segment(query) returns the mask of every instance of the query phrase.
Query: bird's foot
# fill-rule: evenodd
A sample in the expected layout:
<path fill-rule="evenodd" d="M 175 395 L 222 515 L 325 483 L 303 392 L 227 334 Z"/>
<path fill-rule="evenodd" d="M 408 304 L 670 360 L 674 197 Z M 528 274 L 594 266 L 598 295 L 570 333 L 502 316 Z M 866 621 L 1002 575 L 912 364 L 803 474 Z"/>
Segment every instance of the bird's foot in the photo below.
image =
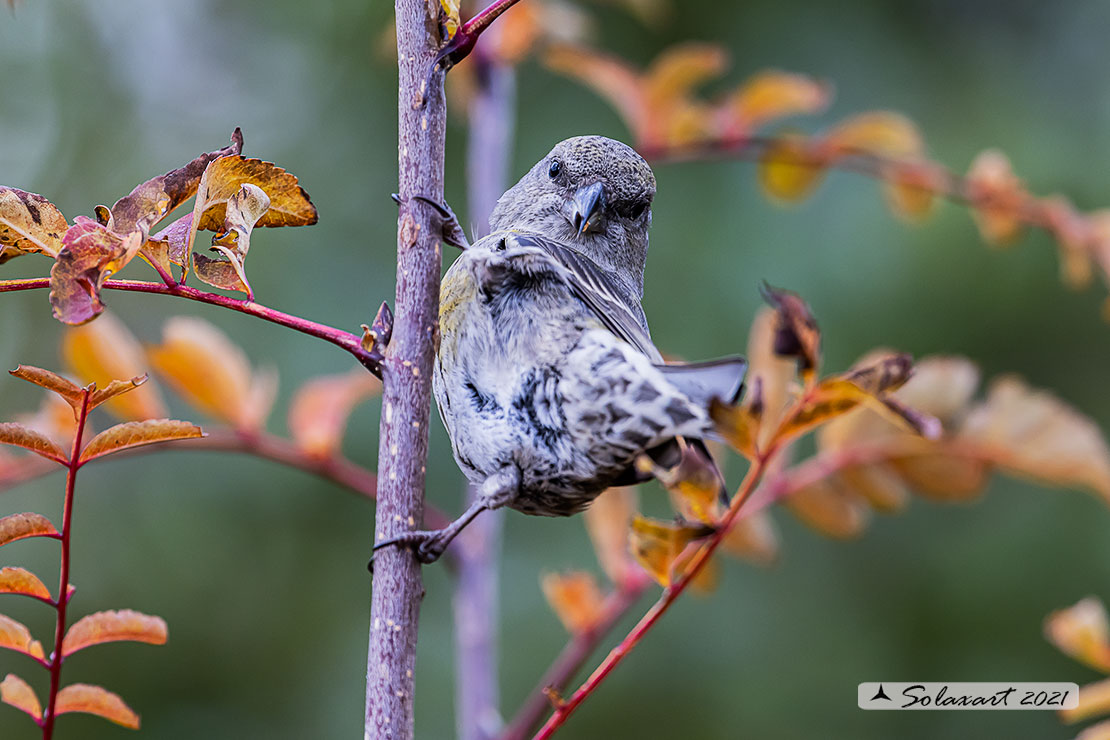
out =
<path fill-rule="evenodd" d="M 436 561 L 441 557 L 458 531 L 448 527 L 443 529 L 426 531 L 420 530 L 405 532 L 375 544 L 373 550 L 374 554 L 385 548 L 395 546 L 411 548 L 417 560 L 423 564 L 430 564 Z M 373 555 L 370 564 L 372 569 Z"/>

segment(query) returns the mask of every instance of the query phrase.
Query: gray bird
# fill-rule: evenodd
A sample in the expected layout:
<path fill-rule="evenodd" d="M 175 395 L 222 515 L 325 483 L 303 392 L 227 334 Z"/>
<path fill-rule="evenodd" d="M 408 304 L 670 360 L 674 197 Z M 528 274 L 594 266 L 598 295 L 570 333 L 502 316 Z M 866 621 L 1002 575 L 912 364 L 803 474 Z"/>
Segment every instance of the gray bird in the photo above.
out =
<path fill-rule="evenodd" d="M 440 345 L 434 367 L 433 390 L 459 466 L 481 494 L 462 516 L 443 530 L 409 532 L 374 546 L 409 544 L 424 563 L 437 559 L 454 536 L 482 510 L 508 506 L 528 514 L 563 516 L 581 511 L 608 486 L 642 480 L 633 463 L 642 453 L 673 464 L 679 436 L 700 447 L 713 428 L 706 409 L 712 397 L 734 402 L 741 391 L 746 362 L 738 357 L 691 365 L 666 365 L 650 338 L 641 300 L 655 179 L 650 167 L 631 147 L 603 136 L 582 136 L 560 142 L 499 200 L 489 222 L 493 232 L 466 249 L 447 271 L 441 286 Z"/>

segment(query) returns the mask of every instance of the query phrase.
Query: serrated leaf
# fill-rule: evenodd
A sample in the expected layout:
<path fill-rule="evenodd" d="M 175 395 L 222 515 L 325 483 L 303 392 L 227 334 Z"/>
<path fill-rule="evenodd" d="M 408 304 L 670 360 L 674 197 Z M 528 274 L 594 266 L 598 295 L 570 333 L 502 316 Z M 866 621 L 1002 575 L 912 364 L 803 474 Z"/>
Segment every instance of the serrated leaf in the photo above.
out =
<path fill-rule="evenodd" d="M 62 655 L 67 656 L 87 647 L 108 642 L 129 641 L 160 645 L 165 644 L 167 637 L 167 627 L 164 620 L 156 616 L 147 615 L 131 610 L 119 610 L 98 612 L 81 618 L 70 627 L 62 642 Z"/>
<path fill-rule="evenodd" d="M 140 729 L 140 717 L 126 705 L 119 696 L 98 686 L 83 684 L 72 684 L 61 689 L 56 698 L 56 714 L 78 712 L 96 715 L 130 729 Z"/>
<path fill-rule="evenodd" d="M 568 632 L 574 635 L 587 633 L 596 626 L 603 613 L 603 596 L 592 574 L 581 571 L 574 571 L 563 573 L 548 573 L 542 577 L 541 584 L 544 595 L 549 604 Z"/>
<path fill-rule="evenodd" d="M 1110 624 L 1105 607 L 1099 598 L 1091 596 L 1083 599 L 1072 606 L 1052 613 L 1045 619 L 1045 637 L 1063 653 L 1103 673 L 1110 673 Z"/>
<path fill-rule="evenodd" d="M 123 237 L 95 221 L 79 215 L 63 237 L 63 249 L 59 252 L 50 274 L 50 300 L 55 318 L 67 324 L 77 325 L 89 322 L 105 309 L 100 297 L 100 291 L 104 281 L 130 261 L 141 246 L 143 236 L 135 231 Z"/>
<path fill-rule="evenodd" d="M 66 219 L 50 201 L 39 195 L 7 186 L 0 186 L 0 264 L 22 254 L 41 253 L 53 258 L 62 250 L 63 237 L 68 227 Z"/>
<path fill-rule="evenodd" d="M 73 382 L 48 370 L 36 367 L 21 364 L 15 369 L 8 372 L 12 375 L 54 392 L 63 398 L 73 409 L 75 417 L 79 414 L 84 395 L 83 390 Z"/>
<path fill-rule="evenodd" d="M 632 563 L 629 552 L 629 530 L 633 515 L 636 510 L 636 490 L 631 487 L 614 487 L 603 492 L 584 513 L 585 524 L 600 566 L 611 582 L 619 587 L 625 585 L 630 580 Z"/>
<path fill-rule="evenodd" d="M 23 595 L 49 602 L 51 598 L 49 591 L 39 578 L 29 571 L 19 567 L 11 566 L 0 568 L 0 594 L 16 594 Z"/>
<path fill-rule="evenodd" d="M 122 423 L 108 429 L 94 437 L 83 450 L 79 462 L 83 464 L 98 457 L 122 450 L 171 440 L 202 437 L 205 435 L 200 428 L 188 422 L 164 419 Z"/>
<path fill-rule="evenodd" d="M 273 387 L 276 381 L 270 373 L 252 371 L 248 358 L 239 346 L 215 326 L 199 318 L 174 316 L 163 325 L 162 344 L 147 348 L 147 355 L 161 377 L 184 399 L 196 408 L 239 429 L 257 429 L 264 423 L 273 400 Z"/>
<path fill-rule="evenodd" d="M 702 526 L 693 526 L 656 520 L 636 515 L 632 521 L 630 541 L 630 547 L 635 558 L 652 578 L 665 588 L 672 584 L 672 572 L 677 559 L 691 542 L 711 534 L 713 529 Z"/>
<path fill-rule="evenodd" d="M 339 451 L 349 416 L 358 404 L 379 394 L 381 390 L 381 382 L 360 367 L 347 373 L 322 376 L 309 380 L 298 389 L 291 400 L 287 424 L 294 440 L 305 453 L 318 458 L 326 458 L 334 455 Z"/>
<path fill-rule="evenodd" d="M 0 700 L 28 714 L 37 722 L 41 720 L 43 714 L 42 707 L 33 689 L 24 681 L 14 674 L 9 673 L 0 684 Z"/>
<path fill-rule="evenodd" d="M 167 412 L 165 404 L 156 384 L 147 382 L 140 387 L 123 395 L 116 393 L 109 398 L 106 393 L 114 381 L 145 376 L 149 369 L 142 346 L 128 328 L 114 314 L 106 313 L 94 322 L 85 326 L 68 329 L 63 334 L 61 352 L 67 367 L 84 382 L 95 382 L 102 390 L 97 392 L 105 403 L 105 407 L 112 415 L 124 420 L 137 420 L 166 417 Z"/>
<path fill-rule="evenodd" d="M 198 230 L 223 231 L 226 222 L 227 202 L 240 191 L 244 184 L 252 184 L 264 191 L 270 200 L 269 206 L 255 225 L 265 227 L 314 225 L 318 219 L 317 211 L 304 189 L 299 186 L 297 177 L 272 163 L 240 156 L 233 156 L 214 161 L 206 170 L 202 181 L 203 193 L 198 190 L 198 200 L 201 210 L 199 218 L 194 210 Z"/>
<path fill-rule="evenodd" d="M 0 519 L 0 546 L 22 539 L 43 536 L 56 537 L 58 532 L 49 520 L 44 516 L 31 512 L 7 515 Z"/>
<path fill-rule="evenodd" d="M 245 272 L 245 259 L 249 250 L 251 232 L 255 224 L 268 210 L 270 203 L 269 197 L 262 189 L 250 183 L 246 183 L 226 202 L 226 215 L 223 230 L 213 237 L 211 250 L 224 256 L 225 260 L 213 260 L 199 254 L 194 254 L 194 269 L 199 279 L 215 287 L 244 292 L 253 301 L 253 293 Z"/>
<path fill-rule="evenodd" d="M 48 437 L 21 424 L 12 422 L 0 423 L 0 443 L 8 444 L 21 447 L 32 451 L 42 456 L 64 465 L 68 464 L 68 454 Z"/>
<path fill-rule="evenodd" d="M 793 203 L 801 201 L 811 194 L 823 178 L 827 162 L 813 151 L 805 138 L 794 135 L 782 135 L 769 145 L 760 157 L 758 173 L 760 183 L 766 194 L 783 203 Z"/>
<path fill-rule="evenodd" d="M 28 655 L 39 660 L 44 660 L 44 653 L 41 644 L 33 638 L 28 628 L 19 622 L 0 613 L 0 648 L 5 648 Z"/>
<path fill-rule="evenodd" d="M 830 84 L 802 75 L 776 70 L 766 70 L 749 78 L 729 97 L 727 104 L 730 115 L 734 118 L 736 128 L 744 132 L 751 132 L 776 119 L 799 114 L 814 114 L 826 109 L 832 98 L 832 89 Z"/>

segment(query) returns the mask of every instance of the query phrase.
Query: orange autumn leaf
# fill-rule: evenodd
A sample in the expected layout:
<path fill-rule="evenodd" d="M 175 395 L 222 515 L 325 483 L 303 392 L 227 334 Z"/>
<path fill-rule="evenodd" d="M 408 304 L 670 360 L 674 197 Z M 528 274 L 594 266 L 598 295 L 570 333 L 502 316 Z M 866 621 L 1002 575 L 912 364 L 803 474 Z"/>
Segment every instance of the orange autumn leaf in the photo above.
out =
<path fill-rule="evenodd" d="M 795 363 L 788 358 L 782 357 L 775 352 L 775 343 L 777 316 L 776 311 L 769 307 L 761 307 L 752 323 L 747 346 L 747 354 L 750 364 L 748 375 L 750 379 L 750 390 L 744 402 L 750 413 L 758 422 L 759 430 L 756 441 L 761 445 L 766 445 L 785 411 L 790 395 L 790 389 L 795 377 Z"/>
<path fill-rule="evenodd" d="M 1022 181 L 1015 175 L 1009 160 L 1002 152 L 993 149 L 984 151 L 975 158 L 966 176 L 967 196 L 973 206 L 973 215 L 983 238 L 988 244 L 1002 246 L 1013 243 L 1023 232 L 1022 215 L 1030 199 Z"/>
<path fill-rule="evenodd" d="M 896 513 L 905 509 L 909 502 L 910 493 L 906 480 L 911 477 L 900 468 L 896 471 L 884 465 L 859 465 L 840 470 L 839 479 L 843 485 L 868 503 L 871 508 L 882 513 Z"/>
<path fill-rule="evenodd" d="M 636 490 L 632 487 L 614 487 L 603 492 L 584 513 L 586 527 L 600 565 L 611 582 L 619 587 L 628 583 L 632 574 L 632 565 L 629 549 L 629 529 L 636 507 Z"/>
<path fill-rule="evenodd" d="M 47 518 L 39 514 L 30 512 L 7 515 L 0 519 L 0 546 L 22 539 L 45 536 L 56 537 L 59 533 Z"/>
<path fill-rule="evenodd" d="M 679 440 L 680 461 L 670 470 L 657 465 L 645 454 L 636 459 L 636 466 L 640 471 L 651 474 L 672 494 L 680 513 L 707 524 L 715 524 L 720 518 L 723 483 L 713 461 L 697 448 Z"/>
<path fill-rule="evenodd" d="M 98 388 L 90 395 L 88 408 L 91 410 L 101 405 L 110 401 L 120 395 L 130 392 L 144 384 L 148 379 L 148 375 L 144 374 L 127 380 L 112 380 L 103 388 Z"/>
<path fill-rule="evenodd" d="M 883 190 L 887 203 L 895 215 L 910 223 L 919 223 L 930 215 L 937 201 L 937 194 L 944 192 L 947 185 L 947 174 L 941 169 L 930 163 L 919 162 L 917 163 L 900 163 L 884 167 L 882 172 Z"/>
<path fill-rule="evenodd" d="M 725 535 L 721 544 L 722 549 L 734 555 L 760 565 L 770 565 L 777 558 L 779 547 L 777 534 L 772 520 L 765 510 L 740 516 Z"/>
<path fill-rule="evenodd" d="M 1075 737 L 1075 740 L 1110 740 L 1110 719 L 1090 726 L 1086 728 Z"/>
<path fill-rule="evenodd" d="M 793 115 L 819 113 L 828 106 L 832 98 L 832 86 L 804 75 L 775 70 L 765 70 L 751 77 L 729 96 L 724 107 L 732 121 L 734 127 L 743 132 L 753 132 L 771 121 Z"/>
<path fill-rule="evenodd" d="M 654 111 L 663 110 L 676 101 L 688 98 L 697 86 L 721 74 L 727 66 L 728 58 L 726 51 L 719 46 L 697 42 L 686 42 L 667 48 L 655 58 L 642 77 L 643 92 L 648 108 Z"/>
<path fill-rule="evenodd" d="M 924 151 L 924 142 L 914 123 L 903 115 L 885 111 L 876 111 L 858 114 L 839 123 L 822 137 L 823 146 L 837 154 L 866 154 L 884 157 L 907 158 L 921 155 Z"/>
<path fill-rule="evenodd" d="M 116 425 L 95 436 L 82 451 L 79 461 L 83 464 L 91 460 L 117 451 L 155 443 L 179 439 L 196 438 L 205 436 L 200 428 L 188 422 L 165 419 L 126 422 Z"/>
<path fill-rule="evenodd" d="M 0 186 L 0 264 L 22 254 L 41 253 L 53 258 L 60 252 L 63 246 L 63 236 L 68 228 L 68 223 L 56 206 L 42 196 L 7 186 Z"/>
<path fill-rule="evenodd" d="M 1066 723 L 1074 723 L 1110 712 L 1110 677 L 1085 686 L 1080 687 L 1078 695 L 1078 706 L 1073 709 L 1059 709 L 1059 718 Z M 1103 723 L 1105 726 L 1102 732 L 1107 733 L 1104 737 L 1110 736 L 1110 721 Z M 1083 737 L 1086 733 L 1078 737 Z"/>
<path fill-rule="evenodd" d="M 33 689 L 24 681 L 14 674 L 8 673 L 0 684 L 0 700 L 26 713 L 37 721 L 41 720 L 43 712 L 41 705 Z"/>
<path fill-rule="evenodd" d="M 1063 653 L 1103 673 L 1110 673 L 1110 625 L 1105 607 L 1099 598 L 1088 596 L 1070 607 L 1053 612 L 1047 617 L 1044 627 L 1046 638 Z"/>
<path fill-rule="evenodd" d="M 826 535 L 840 539 L 847 539 L 860 535 L 868 521 L 868 509 L 861 500 L 829 480 L 820 480 L 793 493 L 785 500 L 786 507 L 807 525 Z"/>
<path fill-rule="evenodd" d="M 360 367 L 347 373 L 323 376 L 311 379 L 299 388 L 291 401 L 287 424 L 295 442 L 305 453 L 318 458 L 326 458 L 335 455 L 339 450 L 348 419 L 355 406 L 362 402 L 379 394 L 381 390 L 381 382 Z"/>
<path fill-rule="evenodd" d="M 4 648 L 25 654 L 40 660 L 44 660 L 44 654 L 42 646 L 38 641 L 34 640 L 28 628 L 19 622 L 0 613 L 0 648 Z"/>
<path fill-rule="evenodd" d="M 711 400 L 709 412 L 717 431 L 736 451 L 753 461 L 757 455 L 757 441 L 760 429 L 760 419 L 750 404 L 739 406 L 724 403 L 715 398 Z"/>
<path fill-rule="evenodd" d="M 652 140 L 652 113 L 643 94 L 640 73 L 620 58 L 569 44 L 555 44 L 543 56 L 544 65 L 554 71 L 576 79 L 592 89 L 613 106 L 631 131 L 636 142 L 640 143 Z"/>
<path fill-rule="evenodd" d="M 147 355 L 159 374 L 179 395 L 196 408 L 239 429 L 252 430 L 260 428 L 269 414 L 276 383 L 273 373 L 252 371 L 249 361 L 241 348 L 215 326 L 199 318 L 178 316 L 170 319 L 163 325 L 162 344 L 147 348 Z"/>
<path fill-rule="evenodd" d="M 549 573 L 542 576 L 541 584 L 544 595 L 552 609 L 569 633 L 575 635 L 589 632 L 599 621 L 603 612 L 603 597 L 594 577 L 587 572 L 576 571 L 564 573 Z"/>
<path fill-rule="evenodd" d="M 250 183 L 244 183 L 238 192 L 228 199 L 225 206 L 225 220 L 222 230 L 212 238 L 211 251 L 220 253 L 225 259 L 212 259 L 199 253 L 194 253 L 194 269 L 199 279 L 215 287 L 247 293 L 248 298 L 253 300 L 253 293 L 245 272 L 245 261 L 249 248 L 252 229 L 270 208 L 270 199 L 262 189 Z"/>
<path fill-rule="evenodd" d="M 72 373 L 85 382 L 93 382 L 106 391 L 112 386 L 112 381 L 145 376 L 148 367 L 141 345 L 126 326 L 112 314 L 104 314 L 96 321 L 84 326 L 67 329 L 64 333 L 61 348 L 64 361 Z M 106 402 L 105 407 L 112 415 L 125 420 L 138 420 L 164 417 L 168 411 L 155 383 L 146 383 L 141 387 L 122 395 L 102 393 L 100 398 Z"/>
<path fill-rule="evenodd" d="M 712 528 L 660 521 L 636 515 L 632 521 L 630 541 L 630 545 L 633 555 L 649 575 L 663 587 L 668 587 L 672 582 L 672 571 L 678 558 L 689 544 L 712 533 Z"/>
<path fill-rule="evenodd" d="M 26 595 L 49 603 L 51 599 L 49 591 L 39 578 L 29 571 L 19 567 L 10 566 L 0 568 L 0 593 Z"/>
<path fill-rule="evenodd" d="M 9 372 L 12 375 L 52 391 L 60 396 L 73 408 L 74 416 L 78 414 L 84 395 L 83 390 L 73 382 L 50 371 L 40 368 L 21 364 Z"/>
<path fill-rule="evenodd" d="M 83 684 L 72 684 L 61 689 L 56 697 L 56 714 L 78 712 L 96 715 L 130 729 L 140 729 L 140 717 L 126 705 L 119 696 L 98 686 Z"/>
<path fill-rule="evenodd" d="M 240 156 L 229 156 L 213 161 L 205 171 L 197 197 L 197 207 L 200 212 L 194 211 L 194 222 L 199 230 L 220 231 L 224 229 L 228 201 L 240 192 L 244 184 L 251 184 L 263 190 L 271 202 L 256 225 L 266 227 L 314 225 L 318 220 L 318 214 L 307 193 L 298 183 L 297 177 L 272 163 Z"/>
<path fill-rule="evenodd" d="M 828 160 L 816 153 L 806 138 L 796 135 L 786 134 L 778 137 L 765 149 L 760 158 L 758 171 L 759 181 L 766 194 L 783 203 L 792 203 L 801 201 L 813 191 L 823 178 Z"/>
<path fill-rule="evenodd" d="M 21 424 L 12 422 L 0 423 L 0 443 L 21 447 L 29 450 L 63 465 L 68 464 L 68 454 L 48 437 Z"/>
<path fill-rule="evenodd" d="M 1051 196 L 1040 200 L 1040 211 L 1047 222 L 1046 227 L 1055 238 L 1059 249 L 1062 281 L 1072 289 L 1080 289 L 1090 284 L 1093 276 L 1092 254 L 1088 246 L 1092 233 L 1093 227 L 1087 217 L 1080 213 L 1068 199 L 1062 196 Z"/>
<path fill-rule="evenodd" d="M 70 450 L 77 424 L 72 407 L 63 399 L 55 394 L 43 394 L 39 409 L 32 413 L 17 416 L 15 421 L 34 431 L 42 434 L 57 444 L 60 449 Z"/>
<path fill-rule="evenodd" d="M 160 645 L 165 644 L 167 637 L 167 627 L 164 620 L 156 616 L 147 615 L 131 610 L 120 610 L 99 612 L 81 618 L 70 627 L 62 642 L 62 655 L 67 656 L 87 647 L 108 642 L 129 641 Z"/>

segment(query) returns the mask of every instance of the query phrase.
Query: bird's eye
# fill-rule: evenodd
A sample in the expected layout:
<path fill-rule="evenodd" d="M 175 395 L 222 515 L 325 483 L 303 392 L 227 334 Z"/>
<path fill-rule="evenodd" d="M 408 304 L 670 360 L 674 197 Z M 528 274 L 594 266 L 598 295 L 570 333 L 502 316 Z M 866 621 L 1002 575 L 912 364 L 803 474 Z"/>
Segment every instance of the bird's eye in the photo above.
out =
<path fill-rule="evenodd" d="M 648 206 L 648 201 L 640 201 L 624 202 L 616 208 L 620 215 L 629 219 L 636 219 L 640 217 Z"/>
<path fill-rule="evenodd" d="M 639 201 L 632 206 L 629 211 L 629 217 L 633 219 L 639 218 L 646 208 L 648 204 L 643 201 Z"/>
<path fill-rule="evenodd" d="M 562 163 L 558 160 L 553 160 L 550 164 L 548 173 L 550 178 L 553 179 L 557 178 L 561 174 L 562 170 Z"/>

